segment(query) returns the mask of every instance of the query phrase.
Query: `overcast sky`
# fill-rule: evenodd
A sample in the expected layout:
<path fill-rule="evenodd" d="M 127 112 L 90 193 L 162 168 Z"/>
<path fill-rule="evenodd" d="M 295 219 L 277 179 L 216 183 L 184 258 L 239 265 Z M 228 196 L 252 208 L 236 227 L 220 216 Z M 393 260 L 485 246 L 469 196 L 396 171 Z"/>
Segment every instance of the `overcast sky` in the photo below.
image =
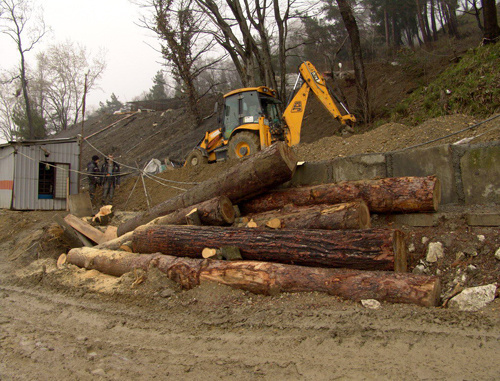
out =
<path fill-rule="evenodd" d="M 153 86 L 152 79 L 158 70 L 162 70 L 161 61 L 161 55 L 153 49 L 158 47 L 157 41 L 150 32 L 136 25 L 140 16 L 138 6 L 131 4 L 129 0 L 33 0 L 43 7 L 43 14 L 46 25 L 51 27 L 52 31 L 38 46 L 37 50 L 43 50 L 48 44 L 68 40 L 84 45 L 93 53 L 97 53 L 100 47 L 105 49 L 107 67 L 100 82 L 100 89 L 93 89 L 89 94 L 87 100 L 88 107 L 98 107 L 99 102 L 109 99 L 112 93 L 116 94 L 121 102 L 131 101 L 135 97 L 148 90 Z M 16 51 L 13 41 L 4 35 L 0 35 L 0 69 L 6 69 L 17 65 L 19 61 L 19 55 Z M 35 63 L 35 53 L 29 52 L 26 58 L 29 63 Z"/>

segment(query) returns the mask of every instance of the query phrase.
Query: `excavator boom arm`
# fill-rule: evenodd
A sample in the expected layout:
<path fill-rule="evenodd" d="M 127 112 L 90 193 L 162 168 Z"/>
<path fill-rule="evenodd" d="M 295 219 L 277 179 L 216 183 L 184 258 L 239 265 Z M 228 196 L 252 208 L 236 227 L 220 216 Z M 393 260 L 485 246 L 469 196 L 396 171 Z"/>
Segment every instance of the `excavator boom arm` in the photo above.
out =
<path fill-rule="evenodd" d="M 299 68 L 300 75 L 303 80 L 303 84 L 299 90 L 291 100 L 285 110 L 283 117 L 289 129 L 289 144 L 294 145 L 300 143 L 300 135 L 304 113 L 310 90 L 315 94 L 323 105 L 335 119 L 339 120 L 343 125 L 347 124 L 351 124 L 356 121 L 355 116 L 351 114 L 341 102 L 337 100 L 338 103 L 343 107 L 347 114 L 342 114 L 336 104 L 328 88 L 324 78 L 310 62 L 306 61 L 301 64 Z"/>

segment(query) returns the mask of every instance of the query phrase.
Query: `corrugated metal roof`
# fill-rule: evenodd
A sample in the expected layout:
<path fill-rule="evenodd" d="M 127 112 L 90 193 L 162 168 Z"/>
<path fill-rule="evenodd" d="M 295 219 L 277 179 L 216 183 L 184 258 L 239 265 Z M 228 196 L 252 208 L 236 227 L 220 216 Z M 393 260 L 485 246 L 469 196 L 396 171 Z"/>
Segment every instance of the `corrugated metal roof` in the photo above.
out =
<path fill-rule="evenodd" d="M 78 142 L 79 138 L 79 136 L 75 136 L 77 137 L 63 138 L 59 138 L 40 140 L 33 140 L 15 141 L 11 141 L 7 143 L 1 144 L 0 143 L 0 148 L 4 147 L 18 145 L 16 146 L 27 145 L 40 145 L 57 143 L 74 142 Z"/>

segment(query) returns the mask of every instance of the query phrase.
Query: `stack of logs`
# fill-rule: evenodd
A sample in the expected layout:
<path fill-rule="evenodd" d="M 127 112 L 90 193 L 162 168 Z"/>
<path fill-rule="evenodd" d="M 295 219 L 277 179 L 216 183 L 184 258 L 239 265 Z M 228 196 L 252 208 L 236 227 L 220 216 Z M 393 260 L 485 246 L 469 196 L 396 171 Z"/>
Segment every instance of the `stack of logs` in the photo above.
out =
<path fill-rule="evenodd" d="M 118 276 L 137 268 L 146 270 L 151 266 L 155 266 L 186 288 L 194 287 L 204 281 L 215 281 L 237 288 L 263 294 L 274 294 L 281 292 L 320 291 L 354 300 L 369 299 L 392 302 L 434 306 L 439 303 L 440 285 L 439 277 L 408 274 L 403 232 L 392 229 L 371 229 L 370 212 L 379 213 L 437 211 L 440 197 L 439 181 L 434 177 L 411 177 L 345 182 L 306 187 L 273 189 L 291 179 L 296 167 L 294 152 L 285 143 L 277 143 L 253 156 L 244 159 L 223 174 L 200 184 L 180 195 L 164 202 L 128 221 L 118 227 L 118 238 L 91 248 L 74 248 L 67 254 L 67 261 L 79 266 Z M 241 256 L 239 260 L 204 259 L 201 253 L 218 253 L 225 248 L 236 249 Z"/>

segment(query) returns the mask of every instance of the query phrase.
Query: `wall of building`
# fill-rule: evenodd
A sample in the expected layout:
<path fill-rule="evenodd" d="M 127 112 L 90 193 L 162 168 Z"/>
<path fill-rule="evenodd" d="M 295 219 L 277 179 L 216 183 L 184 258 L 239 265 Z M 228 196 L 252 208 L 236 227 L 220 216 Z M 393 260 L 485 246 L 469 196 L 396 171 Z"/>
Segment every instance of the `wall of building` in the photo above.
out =
<path fill-rule="evenodd" d="M 14 151 L 13 147 L 9 146 L 0 147 L 0 208 L 7 209 L 11 207 L 12 199 L 12 195 L 14 180 L 13 182 L 14 164 L 14 157 L 13 153 Z"/>
<path fill-rule="evenodd" d="M 0 162 L 2 166 L 2 174 L 0 180 L 12 182 L 10 203 L 8 199 L 8 190 L 0 194 L 0 207 L 21 210 L 66 210 L 67 195 L 78 193 L 78 175 L 76 171 L 79 167 L 79 143 L 75 140 L 58 141 L 52 140 L 25 143 L 12 143 L 1 148 L 0 152 L 12 150 L 11 154 Z M 39 198 L 39 162 L 46 162 L 55 163 L 57 181 L 56 185 L 58 198 L 48 199 Z M 3 173 L 4 168 L 9 168 L 10 172 Z"/>

